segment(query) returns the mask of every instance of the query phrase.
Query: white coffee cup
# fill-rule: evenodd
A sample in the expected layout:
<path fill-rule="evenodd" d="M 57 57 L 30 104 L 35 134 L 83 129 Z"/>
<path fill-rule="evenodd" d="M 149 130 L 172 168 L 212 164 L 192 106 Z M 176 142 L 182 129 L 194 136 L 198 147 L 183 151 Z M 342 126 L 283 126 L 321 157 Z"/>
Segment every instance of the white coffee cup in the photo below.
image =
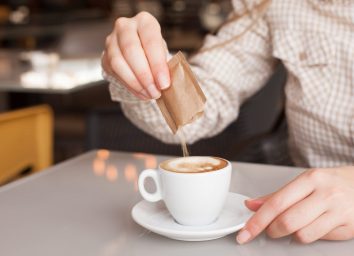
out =
<path fill-rule="evenodd" d="M 174 172 L 162 167 L 166 161 L 160 164 L 158 170 L 149 169 L 145 170 L 140 174 L 138 183 L 140 193 L 145 200 L 152 202 L 163 200 L 168 210 L 174 219 L 181 225 L 196 226 L 207 225 L 216 221 L 224 205 L 229 190 L 232 168 L 230 162 L 224 159 L 218 158 L 227 163 L 223 168 L 216 170 L 201 172 Z M 156 191 L 152 193 L 147 192 L 144 184 L 147 177 L 152 178 L 156 185 Z M 187 157 L 194 161 L 202 157 Z"/>

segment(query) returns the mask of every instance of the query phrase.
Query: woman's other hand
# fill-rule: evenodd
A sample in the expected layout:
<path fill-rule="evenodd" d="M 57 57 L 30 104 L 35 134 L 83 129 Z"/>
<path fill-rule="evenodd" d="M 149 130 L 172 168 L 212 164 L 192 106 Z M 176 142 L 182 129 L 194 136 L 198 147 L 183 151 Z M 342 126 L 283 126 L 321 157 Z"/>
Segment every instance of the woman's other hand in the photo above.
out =
<path fill-rule="evenodd" d="M 246 206 L 255 213 L 249 220 L 237 236 L 237 241 L 242 244 L 252 240 L 264 230 L 272 238 L 278 238 L 290 235 L 294 235 L 297 240 L 303 243 L 310 243 L 319 239 L 332 240 L 345 240 L 354 238 L 354 166 L 347 167 L 320 169 L 310 169 L 276 192 L 270 195 L 256 199 L 246 201 Z"/>

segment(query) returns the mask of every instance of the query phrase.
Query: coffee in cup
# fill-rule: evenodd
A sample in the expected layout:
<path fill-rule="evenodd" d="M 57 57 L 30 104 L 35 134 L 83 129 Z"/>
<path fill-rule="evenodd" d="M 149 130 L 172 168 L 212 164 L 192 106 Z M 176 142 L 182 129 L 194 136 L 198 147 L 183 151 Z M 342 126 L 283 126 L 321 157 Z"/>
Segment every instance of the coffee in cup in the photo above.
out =
<path fill-rule="evenodd" d="M 184 157 L 167 160 L 160 164 L 158 170 L 149 169 L 144 171 L 140 174 L 138 183 L 140 192 L 144 199 L 151 202 L 156 202 L 163 199 L 168 210 L 174 219 L 181 225 L 196 226 L 212 224 L 219 216 L 224 205 L 229 189 L 231 177 L 231 164 L 226 160 L 218 157 L 196 156 L 191 157 Z M 149 177 L 152 178 L 156 185 L 156 191 L 152 193 L 147 192 L 144 185 L 145 179 Z"/>
<path fill-rule="evenodd" d="M 228 163 L 227 161 L 221 158 L 215 157 L 199 157 L 190 157 L 186 158 L 186 157 L 177 158 L 165 161 L 160 165 L 164 170 L 169 171 L 183 173 L 195 173 L 215 171 L 222 169 L 226 167 Z"/>

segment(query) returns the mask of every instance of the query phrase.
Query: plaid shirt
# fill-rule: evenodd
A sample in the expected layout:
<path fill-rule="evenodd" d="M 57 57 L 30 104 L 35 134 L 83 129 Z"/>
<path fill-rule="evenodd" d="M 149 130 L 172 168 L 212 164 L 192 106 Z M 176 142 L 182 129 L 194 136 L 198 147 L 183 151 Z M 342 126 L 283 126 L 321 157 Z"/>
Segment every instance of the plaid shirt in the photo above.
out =
<path fill-rule="evenodd" d="M 238 116 L 240 105 L 262 87 L 273 72 L 277 60 L 281 60 L 287 69 L 288 79 L 285 89 L 286 99 L 286 111 L 289 130 L 289 145 L 293 160 L 298 166 L 311 167 L 327 167 L 354 164 L 354 0 L 273 0 L 259 20 L 245 34 L 244 32 L 254 21 L 248 15 L 224 25 L 217 34 L 207 36 L 204 44 L 206 48 L 229 41 L 236 35 L 244 33 L 241 37 L 212 50 L 199 52 L 189 60 L 207 98 L 204 117 L 185 127 L 186 140 L 190 143 L 202 138 L 210 137 L 220 132 Z M 105 76 L 109 82 L 112 99 L 121 102 L 124 113 L 139 128 L 167 143 L 179 143 L 178 137 L 173 136 L 155 103 L 139 101 L 119 84 L 114 78 Z M 234 0 L 233 4 L 236 14 L 245 12 L 240 0 Z M 261 0 L 246 1 L 251 7 Z"/>

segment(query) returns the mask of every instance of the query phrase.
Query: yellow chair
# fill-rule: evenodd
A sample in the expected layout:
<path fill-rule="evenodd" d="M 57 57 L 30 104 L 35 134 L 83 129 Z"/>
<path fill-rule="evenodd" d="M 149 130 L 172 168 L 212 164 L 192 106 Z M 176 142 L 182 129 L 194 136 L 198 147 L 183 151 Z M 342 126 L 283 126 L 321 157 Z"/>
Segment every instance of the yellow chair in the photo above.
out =
<path fill-rule="evenodd" d="M 46 105 L 42 105 L 3 113 L 0 113 L 0 184 L 3 184 L 14 179 L 24 170 L 30 168 L 30 172 L 37 172 L 51 165 L 53 156 L 53 113 L 50 107 Z"/>

